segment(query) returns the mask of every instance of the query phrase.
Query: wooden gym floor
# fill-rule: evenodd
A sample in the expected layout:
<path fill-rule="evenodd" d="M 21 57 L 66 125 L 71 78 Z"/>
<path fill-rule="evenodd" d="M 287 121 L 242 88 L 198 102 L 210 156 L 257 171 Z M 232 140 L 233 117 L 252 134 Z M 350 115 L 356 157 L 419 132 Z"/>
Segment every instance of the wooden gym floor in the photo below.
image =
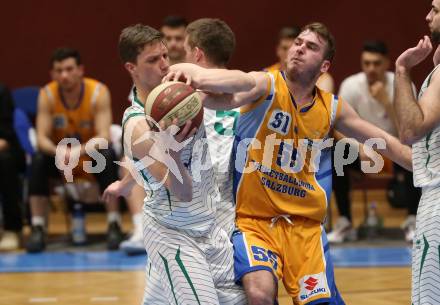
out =
<path fill-rule="evenodd" d="M 144 271 L 124 271 L 92 272 L 34 272 L 0 273 L 0 305 L 41 304 L 61 304 L 66 305 L 75 304 L 140 304 L 142 298 L 144 283 Z M 336 268 L 335 273 L 338 288 L 347 304 L 360 305 L 393 305 L 410 304 L 410 266 L 403 267 Z M 386 227 L 398 227 L 404 220 L 407 213 L 403 210 L 392 209 L 386 201 L 384 191 L 373 191 L 368 194 L 370 200 L 377 202 L 379 214 L 385 216 L 384 223 Z M 105 215 L 94 214 L 87 218 L 87 227 L 89 232 L 105 232 Z M 59 211 L 51 214 L 51 223 L 49 229 L 51 233 L 65 233 L 67 228 L 64 223 L 64 216 Z M 363 209 L 360 193 L 355 192 L 353 197 L 354 201 L 353 207 L 354 223 L 358 226 L 363 220 Z M 283 287 L 280 287 L 280 305 L 292 304 Z M 130 228 L 130 216 L 124 215 L 124 228 L 127 232 Z M 336 216 L 333 208 L 333 220 Z"/>

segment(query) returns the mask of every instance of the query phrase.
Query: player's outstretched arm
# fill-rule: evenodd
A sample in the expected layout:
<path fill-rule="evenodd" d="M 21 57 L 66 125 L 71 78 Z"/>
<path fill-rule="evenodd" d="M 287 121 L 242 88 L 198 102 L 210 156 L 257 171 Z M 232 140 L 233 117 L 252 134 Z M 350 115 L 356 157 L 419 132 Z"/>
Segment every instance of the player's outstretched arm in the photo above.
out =
<path fill-rule="evenodd" d="M 171 66 L 169 74 L 165 78 L 166 81 L 175 80 L 173 81 L 186 80 L 193 88 L 205 91 L 224 93 L 234 93 L 244 91 L 248 91 L 255 87 L 255 79 L 247 73 L 238 70 L 216 69 L 207 69 L 194 64 L 186 63 L 182 63 Z"/>
<path fill-rule="evenodd" d="M 181 160 L 180 155 L 182 150 L 175 149 L 175 144 L 179 144 L 195 134 L 196 129 L 191 129 L 191 121 L 187 121 L 178 134 L 170 134 L 163 122 L 160 123 L 162 130 L 159 132 L 152 131 L 145 119 L 141 119 L 134 117 L 128 121 L 124 129 L 124 139 L 128 139 L 126 131 L 129 130 L 131 134 L 130 139 L 131 156 L 127 156 L 139 160 L 156 180 L 162 182 L 167 189 L 180 200 L 186 202 L 192 200 L 192 178 Z M 172 123 L 177 124 L 177 119 Z"/>
<path fill-rule="evenodd" d="M 411 87 L 411 80 L 410 73 L 412 68 L 424 60 L 432 50 L 430 39 L 426 36 L 420 40 L 417 46 L 409 49 L 402 53 L 396 61 L 394 106 L 399 126 L 399 135 L 402 142 L 406 144 L 412 144 L 424 136 L 440 123 L 440 103 L 438 103 L 440 96 L 440 77 L 437 71 L 432 76 L 430 85 L 426 90 L 421 99 L 417 102 Z"/>
<path fill-rule="evenodd" d="M 384 140 L 386 144 L 386 148 L 380 152 L 401 166 L 411 171 L 412 169 L 412 164 L 411 147 L 402 144 L 398 139 L 372 124 L 360 118 L 359 116 L 349 104 L 341 100 L 340 102 L 342 103 L 339 117 L 337 119 L 335 127 L 341 133 L 348 137 L 355 138 L 358 142 L 363 143 L 367 140 L 373 138 L 380 138 Z"/>
<path fill-rule="evenodd" d="M 127 172 L 125 176 L 120 180 L 118 180 L 110 184 L 104 191 L 102 196 L 102 200 L 107 203 L 113 202 L 116 199 L 121 196 L 124 197 L 128 197 L 130 194 L 132 189 L 136 182 L 135 178 L 129 173 L 131 172 Z"/>
<path fill-rule="evenodd" d="M 270 79 L 267 73 L 263 72 L 254 72 L 246 73 L 237 70 L 217 69 L 206 69 L 196 65 L 190 64 L 178 64 L 171 67 L 171 71 L 164 79 L 164 81 L 183 81 L 197 89 L 202 91 L 202 97 L 204 105 L 209 108 L 220 110 L 237 108 L 250 103 L 257 101 L 264 95 L 268 93 L 270 86 Z"/>

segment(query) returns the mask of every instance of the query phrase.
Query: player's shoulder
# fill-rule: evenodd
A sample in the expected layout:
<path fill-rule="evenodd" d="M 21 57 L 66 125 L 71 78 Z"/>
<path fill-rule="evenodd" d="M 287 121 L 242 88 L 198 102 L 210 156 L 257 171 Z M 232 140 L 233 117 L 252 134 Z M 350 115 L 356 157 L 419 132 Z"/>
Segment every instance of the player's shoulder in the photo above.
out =
<path fill-rule="evenodd" d="M 434 67 L 434 68 L 428 76 L 427 79 L 430 85 L 431 84 L 434 82 L 437 84 L 439 84 L 440 80 L 440 64 Z"/>
<path fill-rule="evenodd" d="M 135 105 L 130 105 L 124 112 L 122 122 L 123 125 L 127 123 L 131 118 L 145 116 L 143 109 Z"/>

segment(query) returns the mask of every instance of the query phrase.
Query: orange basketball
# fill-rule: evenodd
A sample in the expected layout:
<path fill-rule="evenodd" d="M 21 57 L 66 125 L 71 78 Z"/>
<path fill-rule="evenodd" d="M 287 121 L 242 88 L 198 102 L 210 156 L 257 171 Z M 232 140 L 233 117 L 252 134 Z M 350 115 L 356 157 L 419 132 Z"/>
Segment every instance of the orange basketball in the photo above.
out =
<path fill-rule="evenodd" d="M 145 105 L 145 114 L 158 123 L 163 119 L 168 127 L 176 117 L 178 120 L 178 126 L 183 126 L 188 119 L 192 120 L 192 127 L 199 127 L 203 119 L 203 107 L 201 99 L 197 92 L 192 87 L 180 82 L 166 82 L 154 88 L 148 96 Z M 155 122 L 149 122 L 151 127 Z"/>

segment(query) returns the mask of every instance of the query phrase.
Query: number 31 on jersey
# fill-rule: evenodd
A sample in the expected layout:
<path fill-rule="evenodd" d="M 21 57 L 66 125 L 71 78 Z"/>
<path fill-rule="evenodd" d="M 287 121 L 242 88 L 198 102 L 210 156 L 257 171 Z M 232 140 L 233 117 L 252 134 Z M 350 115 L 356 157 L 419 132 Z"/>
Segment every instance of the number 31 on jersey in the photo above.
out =
<path fill-rule="evenodd" d="M 272 113 L 267 126 L 270 130 L 274 131 L 283 135 L 285 135 L 288 133 L 291 123 L 292 119 L 291 118 L 291 114 L 280 110 L 279 109 L 275 109 Z"/>

